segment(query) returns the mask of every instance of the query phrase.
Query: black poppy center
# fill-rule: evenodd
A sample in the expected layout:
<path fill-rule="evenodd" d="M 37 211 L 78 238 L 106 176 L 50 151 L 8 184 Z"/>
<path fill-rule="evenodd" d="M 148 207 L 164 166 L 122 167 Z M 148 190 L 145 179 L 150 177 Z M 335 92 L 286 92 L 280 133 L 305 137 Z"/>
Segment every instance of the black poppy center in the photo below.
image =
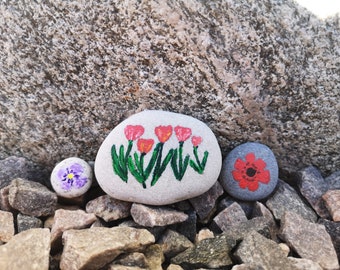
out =
<path fill-rule="evenodd" d="M 246 171 L 247 176 L 252 177 L 256 174 L 257 171 L 256 170 L 252 168 L 248 168 Z"/>

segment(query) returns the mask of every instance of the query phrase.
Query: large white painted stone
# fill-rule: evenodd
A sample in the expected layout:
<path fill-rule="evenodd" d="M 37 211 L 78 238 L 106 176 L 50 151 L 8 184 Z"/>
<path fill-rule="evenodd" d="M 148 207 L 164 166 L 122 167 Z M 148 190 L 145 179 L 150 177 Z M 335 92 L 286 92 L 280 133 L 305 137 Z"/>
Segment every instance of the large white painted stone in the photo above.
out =
<path fill-rule="evenodd" d="M 170 112 L 150 110 L 135 114 L 124 121 L 114 128 L 101 145 L 95 161 L 95 173 L 98 183 L 105 192 L 116 199 L 154 205 L 165 205 L 197 196 L 207 191 L 217 180 L 221 169 L 222 159 L 220 149 L 215 136 L 208 126 L 202 122 L 192 117 Z"/>

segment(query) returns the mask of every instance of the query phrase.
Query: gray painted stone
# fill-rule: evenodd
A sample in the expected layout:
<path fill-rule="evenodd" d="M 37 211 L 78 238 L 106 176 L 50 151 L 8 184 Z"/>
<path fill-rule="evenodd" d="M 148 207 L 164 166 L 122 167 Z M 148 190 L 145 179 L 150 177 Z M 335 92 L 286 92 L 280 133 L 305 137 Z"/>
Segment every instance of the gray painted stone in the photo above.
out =
<path fill-rule="evenodd" d="M 165 111 L 147 110 L 130 117 L 115 127 L 100 146 L 95 162 L 95 173 L 98 183 L 107 194 L 116 199 L 152 205 L 164 205 L 199 196 L 210 189 L 218 179 L 222 162 L 221 152 L 215 136 L 207 125 L 192 117 Z"/>
<path fill-rule="evenodd" d="M 280 180 L 278 186 L 278 188 L 274 194 L 266 201 L 266 205 L 272 212 L 275 218 L 279 220 L 281 219 L 285 211 L 292 211 L 300 215 L 304 218 L 313 222 L 316 222 L 317 216 L 313 210 L 304 202 L 293 188 L 285 182 Z"/>
<path fill-rule="evenodd" d="M 12 180 L 12 181 L 9 187 L 9 197 L 8 197 L 11 207 L 18 210 L 22 213 L 27 215 L 38 216 L 36 217 L 52 215 L 56 209 L 57 203 L 57 197 L 56 193 L 52 192 L 46 187 L 39 183 L 34 182 L 19 178 Z"/>
<path fill-rule="evenodd" d="M 281 222 L 280 237 L 291 247 L 296 251 L 298 255 L 304 258 L 312 260 L 318 263 L 323 269 L 330 270 L 339 269 L 339 264 L 335 250 L 330 236 L 323 225 L 312 223 L 304 219 L 296 213 L 287 211 L 283 216 Z"/>
<path fill-rule="evenodd" d="M 297 182 L 299 189 L 301 193 L 306 199 L 316 212 L 317 214 L 323 218 L 329 218 L 330 216 L 322 198 L 322 196 L 329 188 L 327 183 L 322 176 L 320 172 L 317 168 L 313 166 L 309 166 L 301 170 L 297 174 Z"/>
<path fill-rule="evenodd" d="M 338 107 L 339 93 L 338 89 L 339 73 L 336 67 L 339 59 L 339 31 L 337 19 L 321 20 L 292 1 L 198 1 L 149 1 L 132 4 L 121 1 L 116 2 L 96 1 L 83 5 L 79 2 L 54 1 L 55 5 L 50 5 L 44 1 L 27 3 L 21 0 L 13 2 L 4 2 L 0 14 L 1 41 L 3 45 L 1 57 L 0 110 L 3 120 L 0 129 L 0 159 L 14 154 L 26 157 L 51 170 L 56 162 L 76 153 L 85 160 L 93 160 L 103 137 L 126 116 L 146 108 L 168 110 L 188 114 L 206 122 L 216 134 L 224 153 L 244 141 L 260 141 L 272 148 L 283 170 L 295 170 L 313 163 L 323 171 L 335 171 L 340 165 L 338 133 L 340 129 Z"/>
<path fill-rule="evenodd" d="M 232 196 L 240 200 L 253 201 L 264 199 L 270 195 L 276 187 L 278 180 L 278 165 L 275 157 L 270 148 L 265 145 L 258 143 L 246 143 L 238 146 L 231 151 L 224 160 L 221 172 L 221 182 L 225 190 Z"/>

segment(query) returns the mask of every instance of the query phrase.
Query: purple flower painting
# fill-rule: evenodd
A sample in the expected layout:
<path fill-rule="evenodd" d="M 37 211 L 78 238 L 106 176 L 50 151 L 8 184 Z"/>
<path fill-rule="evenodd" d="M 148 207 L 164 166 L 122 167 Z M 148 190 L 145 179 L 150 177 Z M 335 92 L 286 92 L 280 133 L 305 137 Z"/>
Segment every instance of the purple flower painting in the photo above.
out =
<path fill-rule="evenodd" d="M 62 183 L 62 188 L 65 190 L 69 190 L 72 188 L 80 188 L 84 186 L 87 182 L 89 179 L 86 177 L 82 176 L 83 171 L 84 173 L 84 169 L 79 163 L 75 163 L 70 166 L 65 168 L 60 169 L 58 172 L 58 177 Z"/>

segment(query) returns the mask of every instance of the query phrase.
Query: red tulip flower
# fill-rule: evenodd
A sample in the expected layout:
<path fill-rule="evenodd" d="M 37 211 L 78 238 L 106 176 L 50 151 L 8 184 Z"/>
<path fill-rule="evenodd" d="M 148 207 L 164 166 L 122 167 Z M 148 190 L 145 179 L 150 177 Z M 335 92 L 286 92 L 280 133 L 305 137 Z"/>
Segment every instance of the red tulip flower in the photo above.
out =
<path fill-rule="evenodd" d="M 192 132 L 190 128 L 188 128 L 180 126 L 176 126 L 174 129 L 176 136 L 179 142 L 183 142 L 185 141 L 191 136 Z"/>
<path fill-rule="evenodd" d="M 201 145 L 202 139 L 200 136 L 193 136 L 192 139 L 192 143 L 194 147 L 197 147 L 200 143 Z"/>
<path fill-rule="evenodd" d="M 164 143 L 171 137 L 172 133 L 172 126 L 170 125 L 166 126 L 157 126 L 155 129 L 155 133 L 158 138 L 158 140 L 162 143 Z"/>
<path fill-rule="evenodd" d="M 154 140 L 152 139 L 142 139 L 142 138 L 138 140 L 137 143 L 138 150 L 143 154 L 147 154 L 152 148 L 154 143 Z"/>
<path fill-rule="evenodd" d="M 124 130 L 125 135 L 128 140 L 131 141 L 138 139 L 139 137 L 143 135 L 144 131 L 144 127 L 140 125 L 127 125 Z"/>

